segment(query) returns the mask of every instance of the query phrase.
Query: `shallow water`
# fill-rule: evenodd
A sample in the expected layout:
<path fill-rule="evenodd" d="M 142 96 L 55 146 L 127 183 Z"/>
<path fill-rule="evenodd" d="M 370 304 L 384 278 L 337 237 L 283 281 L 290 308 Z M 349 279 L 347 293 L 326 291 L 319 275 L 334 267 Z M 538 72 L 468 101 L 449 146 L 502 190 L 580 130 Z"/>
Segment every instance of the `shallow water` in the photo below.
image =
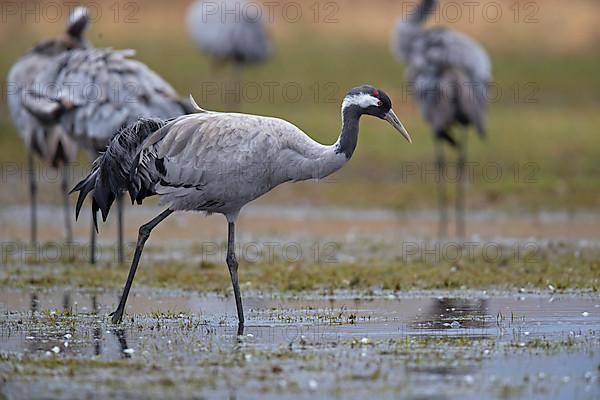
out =
<path fill-rule="evenodd" d="M 12 397 L 44 397 L 48 390 L 63 397 L 77 398 L 83 391 L 102 396 L 162 397 L 166 393 L 184 398 L 215 395 L 239 397 L 365 397 L 376 393 L 381 397 L 394 397 L 399 393 L 410 398 L 434 397 L 443 398 L 598 398 L 600 394 L 600 297 L 589 295 L 494 294 L 475 292 L 453 298 L 453 292 L 363 295 L 344 293 L 332 297 L 309 294 L 301 298 L 245 295 L 247 323 L 243 338 L 236 337 L 235 307 L 231 298 L 167 290 L 137 290 L 130 299 L 125 323 L 116 330 L 105 317 L 116 305 L 119 293 L 57 290 L 47 291 L 6 290 L 0 293 L 0 346 L 3 356 L 0 370 L 6 381 L 1 391 Z M 46 370 L 48 360 L 64 362 L 74 359 L 84 366 L 66 371 L 63 363 Z M 125 364 L 85 366 L 89 359 L 106 363 L 121 360 Z"/>

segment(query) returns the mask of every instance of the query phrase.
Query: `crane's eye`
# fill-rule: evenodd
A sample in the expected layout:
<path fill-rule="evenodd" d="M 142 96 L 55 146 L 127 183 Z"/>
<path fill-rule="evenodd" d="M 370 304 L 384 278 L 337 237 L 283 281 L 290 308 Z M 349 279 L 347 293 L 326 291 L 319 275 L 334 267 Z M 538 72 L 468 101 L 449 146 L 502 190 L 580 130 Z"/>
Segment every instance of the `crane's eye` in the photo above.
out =
<path fill-rule="evenodd" d="M 379 100 L 377 104 L 378 107 L 381 107 L 383 105 L 383 101 Z"/>

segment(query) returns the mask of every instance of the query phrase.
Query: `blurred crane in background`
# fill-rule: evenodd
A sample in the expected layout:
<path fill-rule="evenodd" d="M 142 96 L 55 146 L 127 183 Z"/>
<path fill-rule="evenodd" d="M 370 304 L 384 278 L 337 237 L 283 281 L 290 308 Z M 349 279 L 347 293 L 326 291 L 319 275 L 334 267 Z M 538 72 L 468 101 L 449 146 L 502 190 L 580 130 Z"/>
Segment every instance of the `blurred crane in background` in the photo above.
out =
<path fill-rule="evenodd" d="M 485 136 L 486 124 L 487 86 L 491 79 L 491 64 L 488 54 L 479 44 L 465 34 L 444 28 L 423 29 L 427 17 L 435 8 L 437 0 L 423 0 L 413 13 L 399 18 L 392 36 L 392 50 L 397 59 L 407 66 L 406 76 L 415 91 L 417 103 L 423 116 L 433 129 L 436 154 L 439 218 L 439 238 L 446 237 L 448 225 L 446 176 L 446 165 L 443 145 L 445 141 L 458 151 L 458 171 L 456 199 L 456 226 L 457 236 L 463 239 L 466 235 L 465 214 L 465 204 L 466 178 L 465 173 L 468 127 L 473 125 L 481 137 Z M 462 127 L 461 132 L 454 131 L 457 127 Z"/>
<path fill-rule="evenodd" d="M 212 58 L 215 64 L 231 64 L 233 71 L 233 83 L 237 92 L 235 104 L 231 105 L 237 108 L 241 96 L 242 76 L 242 70 L 246 65 L 262 63 L 268 59 L 272 52 L 272 46 L 268 36 L 259 3 L 246 0 L 226 0 L 215 2 L 198 0 L 191 5 L 187 13 L 187 24 L 188 30 L 193 40 L 202 51 Z"/>
<path fill-rule="evenodd" d="M 115 198 L 127 191 L 140 205 L 146 197 L 158 195 L 167 209 L 140 228 L 133 261 L 118 308 L 112 315 L 112 323 L 119 323 L 122 319 L 127 299 L 144 246 L 152 230 L 175 211 L 195 211 L 224 214 L 228 222 L 228 234 L 227 261 L 235 297 L 239 323 L 238 334 L 243 332 L 244 318 L 238 279 L 238 265 L 235 255 L 235 226 L 239 213 L 244 206 L 283 183 L 325 178 L 340 169 L 350 160 L 357 146 L 360 120 L 363 115 L 369 115 L 385 120 L 410 142 L 410 136 L 392 109 L 391 99 L 383 92 L 367 84 L 348 91 L 342 105 L 342 128 L 338 141 L 332 145 L 323 145 L 315 141 L 294 125 L 281 119 L 234 113 L 208 112 L 197 107 L 198 114 L 182 116 L 171 121 L 143 120 L 117 134 L 106 151 L 94 164 L 94 170 L 75 187 L 74 191 L 79 191 L 77 214 L 86 196 L 93 191 L 92 211 L 95 216 L 99 209 L 105 221 Z M 259 166 L 270 165 L 273 169 L 267 171 Z"/>
<path fill-rule="evenodd" d="M 29 112 L 45 124 L 58 125 L 73 139 L 89 152 L 91 159 L 95 159 L 106 149 L 116 132 L 121 128 L 131 124 L 141 117 L 173 118 L 194 110 L 187 101 L 180 99 L 174 89 L 156 73 L 140 62 L 129 58 L 136 52 L 129 50 L 118 51 L 110 49 L 79 49 L 63 54 L 42 73 L 37 78 L 38 87 L 46 87 L 44 93 L 32 91 L 25 96 L 24 103 Z M 117 199 L 118 211 L 118 260 L 124 262 L 122 196 Z M 90 262 L 94 263 L 96 258 L 95 249 L 96 230 L 92 225 Z"/>
<path fill-rule="evenodd" d="M 84 35 L 90 20 L 84 7 L 77 7 L 70 16 L 65 33 L 55 38 L 40 42 L 30 50 L 13 65 L 8 74 L 7 95 L 7 100 L 11 118 L 27 149 L 28 173 L 31 207 L 31 226 L 30 239 L 33 246 L 37 240 L 37 184 L 36 169 L 34 163 L 36 154 L 54 168 L 61 169 L 62 178 L 63 204 L 65 216 L 66 242 L 72 242 L 71 218 L 69 210 L 68 193 L 68 165 L 74 161 L 78 152 L 78 147 L 59 126 L 49 126 L 41 123 L 28 112 L 24 104 L 23 100 L 29 91 L 33 90 L 36 77 L 47 68 L 62 54 L 71 50 L 89 47 Z"/>

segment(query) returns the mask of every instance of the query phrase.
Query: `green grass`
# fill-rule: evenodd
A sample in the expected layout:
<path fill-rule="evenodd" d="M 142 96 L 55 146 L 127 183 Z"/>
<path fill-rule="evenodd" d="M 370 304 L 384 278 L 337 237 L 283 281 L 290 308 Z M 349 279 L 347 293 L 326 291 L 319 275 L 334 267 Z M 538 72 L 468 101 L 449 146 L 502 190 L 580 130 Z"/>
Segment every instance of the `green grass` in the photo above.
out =
<path fill-rule="evenodd" d="M 596 291 L 600 289 L 600 258 L 596 250 L 582 251 L 560 247 L 541 249 L 532 257 L 520 257 L 517 261 L 511 256 L 485 260 L 483 256 L 476 256 L 454 263 L 443 260 L 434 262 L 426 258 L 420 259 L 362 263 L 287 263 L 279 261 L 260 263 L 241 262 L 240 271 L 240 282 L 244 290 L 263 290 L 277 292 L 295 292 L 321 290 L 370 290 L 378 287 L 386 290 L 431 289 L 487 289 L 510 290 L 516 288 L 547 289 L 552 286 L 555 290 L 579 289 Z M 125 280 L 128 270 L 127 266 L 110 267 L 106 266 L 89 267 L 80 263 L 67 263 L 48 266 L 25 264 L 8 265 L 0 277 L 0 287 L 50 287 L 63 286 L 87 288 L 120 288 Z M 225 264 L 179 262 L 157 262 L 147 261 L 136 276 L 136 285 L 157 288 L 175 288 L 229 293 L 230 288 L 230 277 Z"/>

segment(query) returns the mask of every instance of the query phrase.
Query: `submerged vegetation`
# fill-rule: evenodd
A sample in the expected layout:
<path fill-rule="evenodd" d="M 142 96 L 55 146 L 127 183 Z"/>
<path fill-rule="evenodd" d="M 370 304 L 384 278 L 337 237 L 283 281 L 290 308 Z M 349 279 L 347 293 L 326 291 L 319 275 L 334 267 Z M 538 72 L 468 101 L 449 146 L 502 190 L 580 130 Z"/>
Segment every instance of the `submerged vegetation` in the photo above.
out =
<path fill-rule="evenodd" d="M 295 318 L 290 321 L 253 322 L 246 336 L 236 338 L 233 330 L 222 326 L 218 319 L 208 322 L 203 317 L 171 311 L 137 314 L 117 329 L 104 316 L 82 312 L 21 311 L 5 314 L 0 320 L 0 328 L 6 343 L 0 352 L 0 394 L 10 397 L 35 398 L 60 397 L 78 398 L 84 392 L 98 397 L 191 398 L 244 394 L 254 397 L 286 395 L 291 396 L 317 394 L 330 397 L 363 398 L 376 394 L 386 397 L 403 393 L 420 398 L 429 397 L 433 391 L 453 398 L 458 396 L 508 398 L 561 391 L 575 392 L 583 386 L 593 394 L 599 381 L 595 362 L 600 342 L 594 331 L 574 332 L 566 338 L 560 331 L 578 325 L 555 325 L 544 334 L 523 331 L 533 320 L 523 324 L 491 326 L 485 329 L 460 328 L 450 327 L 444 330 L 420 330 L 389 317 L 389 309 L 373 308 L 367 300 L 358 307 L 360 328 L 352 323 L 329 322 L 317 323 L 303 321 L 307 313 L 319 314 L 323 311 L 310 307 L 294 310 L 276 300 L 264 303 L 255 311 L 263 317 L 277 308 Z M 576 296 L 569 300 L 555 303 L 555 313 L 567 312 L 579 303 Z M 564 364 L 563 355 L 578 357 L 580 364 L 569 366 Z M 499 299 L 501 306 L 519 307 L 520 300 Z M 347 309 L 331 306 L 332 314 L 347 314 Z M 520 362 L 528 364 L 525 374 L 513 365 Z M 502 334 L 496 329 L 503 326 L 511 328 Z"/>

